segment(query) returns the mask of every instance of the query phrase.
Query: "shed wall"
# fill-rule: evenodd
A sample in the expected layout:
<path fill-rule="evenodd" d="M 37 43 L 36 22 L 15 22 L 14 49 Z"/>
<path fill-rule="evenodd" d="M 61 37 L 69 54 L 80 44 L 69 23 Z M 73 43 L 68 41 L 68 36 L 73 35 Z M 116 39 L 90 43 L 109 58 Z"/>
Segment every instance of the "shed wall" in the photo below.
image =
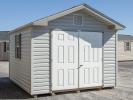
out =
<path fill-rule="evenodd" d="M 104 32 L 102 31 L 107 30 L 107 26 L 103 23 L 102 23 L 98 20 L 87 13 L 81 10 L 76 12 L 75 12 L 71 14 L 65 16 L 54 20 L 49 22 L 49 24 L 48 24 L 50 29 L 59 29 L 63 30 L 63 29 L 65 30 L 76 31 L 80 30 L 85 31 L 99 31 Z M 83 24 L 81 25 L 74 25 L 73 16 L 74 14 L 78 14 L 83 16 Z"/>
<path fill-rule="evenodd" d="M 31 93 L 31 30 L 29 29 L 24 29 L 26 30 L 22 30 L 14 33 L 11 33 L 10 38 L 10 79 L 13 81 L 29 93 Z M 15 58 L 15 36 L 16 34 L 20 34 L 21 32 L 21 59 L 19 59 Z"/>
<path fill-rule="evenodd" d="M 42 27 L 34 27 L 32 31 L 32 39 L 31 43 L 32 43 L 31 49 L 32 51 L 31 50 L 32 56 L 32 63 L 31 61 L 32 65 L 31 64 L 32 71 L 32 94 L 38 94 L 49 93 L 50 89 L 50 36 L 49 32 L 46 28 Z"/>
<path fill-rule="evenodd" d="M 9 42 L 9 35 L 8 31 L 0 31 L 0 60 L 4 60 L 5 61 L 9 60 L 9 51 L 4 52 L 4 42 L 10 43 Z"/>
<path fill-rule="evenodd" d="M 114 30 L 109 30 L 107 29 L 107 25 L 106 25 L 90 15 L 85 13 L 86 12 L 80 11 L 76 11 L 78 12 L 75 12 L 71 14 L 65 16 L 61 18 L 54 20 L 50 22 L 49 23 L 49 27 L 56 30 L 66 30 L 79 31 L 77 30 L 84 31 L 95 31 L 104 32 L 103 39 L 103 58 L 104 56 L 103 61 L 103 86 L 106 87 L 112 87 L 116 85 L 116 33 L 115 35 L 116 31 Z M 79 14 L 83 15 L 83 25 L 81 26 L 77 26 L 73 24 L 73 15 L 75 14 Z"/>
<path fill-rule="evenodd" d="M 104 73 L 103 74 L 103 83 L 104 87 L 110 87 L 115 86 L 116 78 L 116 71 L 115 73 L 116 68 L 115 49 L 116 41 L 115 36 L 115 32 L 114 30 L 110 31 L 108 30 L 106 25 L 93 17 L 92 16 L 87 14 L 83 11 L 79 11 L 73 13 L 57 19 L 49 22 L 47 28 L 42 27 L 34 28 L 33 27 L 32 38 L 32 77 L 33 75 L 32 84 L 33 84 L 32 87 L 33 88 L 32 93 L 35 94 L 40 94 L 47 93 L 51 92 L 49 90 L 51 86 L 50 79 L 50 66 L 51 68 L 50 61 L 51 61 L 50 56 L 50 42 L 51 40 L 50 35 L 50 31 L 55 30 L 75 31 L 79 31 L 77 30 L 84 31 L 95 31 L 104 32 L 104 36 L 103 40 L 104 44 L 103 47 L 104 49 L 103 53 L 104 57 L 103 66 Z M 77 26 L 73 24 L 73 14 L 79 14 L 83 15 L 83 25 L 81 26 Z"/>
<path fill-rule="evenodd" d="M 9 41 L 9 31 L 0 31 L 0 41 Z"/>
<path fill-rule="evenodd" d="M 104 63 L 103 68 L 103 73 L 104 71 L 103 77 L 104 87 L 111 87 L 116 85 L 116 64 L 117 66 L 116 61 L 116 36 L 115 32 L 105 32 L 104 35 L 103 51 L 104 55 L 103 59 Z"/>
<path fill-rule="evenodd" d="M 6 52 L 4 51 L 4 42 L 9 43 L 9 40 L 3 40 L 3 41 L 0 41 L 0 61 L 8 61 L 9 60 L 9 50 L 7 50 L 7 47 L 6 47 Z M 7 45 L 6 46 L 7 46 Z"/>

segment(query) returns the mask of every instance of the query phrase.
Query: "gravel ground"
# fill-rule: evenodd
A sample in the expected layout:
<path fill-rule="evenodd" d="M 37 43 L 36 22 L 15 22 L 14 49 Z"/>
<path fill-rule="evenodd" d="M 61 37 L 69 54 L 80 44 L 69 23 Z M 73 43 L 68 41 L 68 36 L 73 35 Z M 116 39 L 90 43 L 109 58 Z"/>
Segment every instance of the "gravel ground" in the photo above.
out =
<path fill-rule="evenodd" d="M 5 61 L 0 61 L 0 78 L 3 77 L 8 77 L 9 75 L 9 62 Z"/>
<path fill-rule="evenodd" d="M 118 76 L 118 86 L 128 87 L 132 87 L 133 89 L 133 61 L 129 61 L 131 62 L 119 62 L 119 68 L 118 73 L 119 71 Z"/>
<path fill-rule="evenodd" d="M 0 62 L 0 77 L 4 77 L 5 78 L 0 78 L 0 99 L 22 99 L 39 100 L 133 100 L 133 62 L 119 62 L 119 66 L 118 71 L 119 71 L 118 78 L 119 84 L 118 82 L 118 87 L 117 87 L 113 89 L 106 89 L 98 91 L 98 90 L 90 90 L 79 93 L 66 93 L 58 94 L 54 96 L 45 95 L 41 95 L 37 98 L 34 98 L 32 97 L 22 89 L 10 81 L 8 77 L 8 62 Z"/>

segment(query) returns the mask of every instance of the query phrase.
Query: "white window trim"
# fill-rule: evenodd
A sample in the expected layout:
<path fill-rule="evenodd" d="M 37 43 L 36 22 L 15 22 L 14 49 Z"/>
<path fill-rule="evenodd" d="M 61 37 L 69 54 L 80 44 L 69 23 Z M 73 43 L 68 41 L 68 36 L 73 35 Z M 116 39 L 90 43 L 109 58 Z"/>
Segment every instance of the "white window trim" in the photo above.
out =
<path fill-rule="evenodd" d="M 73 25 L 78 26 L 82 26 L 83 25 L 83 15 L 81 14 L 73 14 Z M 80 16 L 82 17 L 82 24 L 80 25 L 75 24 L 74 21 L 74 17 L 77 16 L 75 15 Z"/>
<path fill-rule="evenodd" d="M 8 53 L 10 49 L 10 45 L 9 42 L 5 42 L 7 43 L 6 48 L 6 49 Z"/>
<path fill-rule="evenodd" d="M 127 52 L 131 52 L 131 41 L 129 41 L 125 41 L 124 44 L 124 51 Z M 129 44 L 129 50 L 126 49 L 126 43 L 128 42 Z"/>
<path fill-rule="evenodd" d="M 22 43 L 21 45 L 22 41 L 22 34 L 20 32 L 20 34 L 16 34 L 15 37 L 15 59 L 17 59 L 21 60 L 22 54 L 21 55 L 22 52 L 22 48 L 21 47 Z M 20 37 L 19 36 L 21 35 L 21 38 L 19 38 L 20 40 L 19 39 L 20 45 L 19 44 L 20 51 L 20 55 L 18 56 L 16 56 L 16 51 L 17 53 L 16 49 L 17 45 L 16 47 L 16 36 Z"/>

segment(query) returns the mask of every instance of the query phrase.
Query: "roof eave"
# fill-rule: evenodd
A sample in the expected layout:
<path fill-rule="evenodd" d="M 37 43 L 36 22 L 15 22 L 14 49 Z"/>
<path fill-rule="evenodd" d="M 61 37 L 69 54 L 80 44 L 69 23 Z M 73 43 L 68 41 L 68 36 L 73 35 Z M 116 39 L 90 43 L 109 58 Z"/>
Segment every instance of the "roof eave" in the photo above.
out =
<path fill-rule="evenodd" d="M 10 31 L 9 33 L 12 33 L 22 29 L 28 27 L 33 26 L 33 25 L 32 21 L 31 23 L 29 23 L 25 25 L 19 27 L 15 29 Z"/>
<path fill-rule="evenodd" d="M 85 9 L 94 14 L 106 21 L 112 24 L 113 26 L 114 24 L 117 30 L 122 30 L 126 28 L 126 27 L 118 22 L 107 16 L 95 9 L 87 5 L 85 5 Z"/>
<path fill-rule="evenodd" d="M 116 29 L 119 30 L 123 30 L 127 27 L 123 26 L 116 26 Z"/>

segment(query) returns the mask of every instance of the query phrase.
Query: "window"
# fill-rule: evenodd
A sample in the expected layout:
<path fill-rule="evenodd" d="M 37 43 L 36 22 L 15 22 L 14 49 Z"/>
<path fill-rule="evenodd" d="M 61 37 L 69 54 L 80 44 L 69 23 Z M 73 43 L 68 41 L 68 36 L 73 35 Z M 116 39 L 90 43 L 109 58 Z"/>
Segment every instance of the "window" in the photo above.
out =
<path fill-rule="evenodd" d="M 21 59 L 21 34 L 19 35 L 15 35 L 15 58 L 17 58 Z"/>
<path fill-rule="evenodd" d="M 82 15 L 79 15 L 77 14 L 75 15 L 74 16 L 74 25 L 82 25 L 82 18 L 83 20 Z"/>
<path fill-rule="evenodd" d="M 4 52 L 6 52 L 7 51 L 6 46 L 6 42 L 2 43 L 4 44 Z"/>
<path fill-rule="evenodd" d="M 131 51 L 131 43 L 130 42 L 126 42 L 125 41 L 124 46 L 125 51 Z"/>
<path fill-rule="evenodd" d="M 3 44 L 4 46 L 4 50 L 2 51 L 6 52 L 9 51 L 9 43 L 8 42 L 4 42 Z"/>

